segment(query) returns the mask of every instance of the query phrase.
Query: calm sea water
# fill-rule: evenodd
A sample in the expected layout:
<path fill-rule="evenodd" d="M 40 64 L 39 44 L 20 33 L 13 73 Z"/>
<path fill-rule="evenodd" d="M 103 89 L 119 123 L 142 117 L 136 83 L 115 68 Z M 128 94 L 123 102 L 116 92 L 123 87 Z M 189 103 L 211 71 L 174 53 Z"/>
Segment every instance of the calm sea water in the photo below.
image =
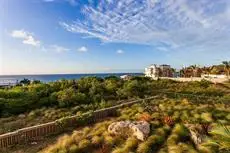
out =
<path fill-rule="evenodd" d="M 66 80 L 75 79 L 79 79 L 83 77 L 90 76 L 95 76 L 103 78 L 109 76 L 117 76 L 119 77 L 123 75 L 128 75 L 137 76 L 144 75 L 141 73 L 99 73 L 95 74 L 60 74 L 42 75 L 0 75 L 0 82 L 7 81 L 17 80 L 19 81 L 24 79 L 24 78 L 32 80 L 39 80 L 43 82 L 51 82 L 56 81 L 62 79 L 68 79 Z"/>

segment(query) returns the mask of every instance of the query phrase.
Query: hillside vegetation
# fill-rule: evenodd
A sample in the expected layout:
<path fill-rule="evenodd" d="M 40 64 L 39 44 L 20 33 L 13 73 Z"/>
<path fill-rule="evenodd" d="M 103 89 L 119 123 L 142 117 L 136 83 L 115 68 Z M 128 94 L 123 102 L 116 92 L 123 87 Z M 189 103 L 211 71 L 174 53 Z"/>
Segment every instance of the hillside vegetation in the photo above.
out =
<path fill-rule="evenodd" d="M 161 80 L 155 81 L 145 77 L 134 77 L 129 80 L 125 81 L 120 79 L 121 78 L 111 76 L 104 79 L 95 77 L 86 77 L 79 80 L 63 80 L 49 83 L 45 83 L 35 82 L 28 85 L 22 86 L 17 86 L 10 89 L 0 89 L 0 116 L 7 116 L 27 112 L 34 109 L 45 107 L 51 107 L 66 108 L 75 106 L 83 104 L 92 104 L 99 103 L 103 101 L 117 100 L 126 99 L 133 97 L 143 97 L 152 95 L 154 91 L 164 90 L 176 92 L 185 93 L 200 94 L 210 96 L 224 96 L 225 92 L 230 92 L 226 88 L 222 88 L 218 87 L 207 81 L 196 82 L 182 83 L 177 82 L 169 80 Z"/>
<path fill-rule="evenodd" d="M 84 127 L 83 129 L 75 131 L 70 135 L 65 135 L 59 138 L 56 143 L 40 151 L 40 153 L 116 153 L 154 153 L 152 152 L 161 153 L 205 153 L 230 152 L 230 135 L 229 131 L 230 125 L 230 110 L 226 104 L 213 102 L 212 104 L 195 104 L 190 102 L 186 99 L 182 99 L 178 100 L 165 98 L 161 99 L 134 105 L 130 108 L 124 108 L 117 111 L 120 115 L 116 118 L 113 118 L 109 120 L 98 123 L 92 126 Z M 108 132 L 108 126 L 115 121 L 120 121 L 129 120 L 133 121 L 144 120 L 150 123 L 151 129 L 149 136 L 147 137 L 145 141 L 141 141 L 132 136 L 128 131 L 123 131 L 123 134 L 119 135 L 113 135 Z M 187 125 L 193 125 L 200 130 L 199 132 L 205 139 L 199 144 L 195 144 L 192 138 Z"/>
<path fill-rule="evenodd" d="M 0 133 L 4 133 L 10 131 L 20 128 L 50 121 L 67 116 L 78 114 L 85 112 L 115 105 L 123 100 L 142 98 L 155 95 L 166 94 L 171 97 L 175 98 L 175 93 L 186 94 L 192 94 L 191 98 L 194 98 L 200 102 L 209 100 L 205 98 L 199 98 L 198 100 L 196 95 L 211 97 L 211 102 L 215 96 L 216 101 L 227 103 L 230 101 L 228 82 L 223 86 L 213 84 L 207 81 L 182 83 L 169 80 L 159 80 L 155 81 L 145 77 L 134 77 L 129 80 L 123 80 L 117 77 L 112 76 L 104 79 L 95 77 L 86 77 L 79 80 L 64 80 L 48 83 L 35 82 L 22 86 L 18 86 L 8 89 L 0 89 Z"/>

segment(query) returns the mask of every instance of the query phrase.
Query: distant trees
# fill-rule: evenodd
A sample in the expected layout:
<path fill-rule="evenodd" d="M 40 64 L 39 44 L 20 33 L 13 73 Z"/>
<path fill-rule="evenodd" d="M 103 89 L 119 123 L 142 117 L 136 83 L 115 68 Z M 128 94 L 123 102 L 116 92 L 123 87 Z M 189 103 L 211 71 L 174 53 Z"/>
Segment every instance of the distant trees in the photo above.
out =
<path fill-rule="evenodd" d="M 131 98 L 138 97 L 142 98 L 146 96 L 150 96 L 156 94 L 156 91 L 166 91 L 185 93 L 201 93 L 207 95 L 222 95 L 223 91 L 219 89 L 213 87 L 212 83 L 206 81 L 198 82 L 181 83 L 171 80 L 162 80 L 160 79 L 156 81 L 149 78 L 140 76 L 132 78 L 128 80 L 123 80 L 119 78 L 114 76 L 110 76 L 103 79 L 96 77 L 85 77 L 78 80 L 62 80 L 54 82 L 46 83 L 36 82 L 38 83 L 28 83 L 31 82 L 25 79 L 22 83 L 28 84 L 23 86 L 18 86 L 8 89 L 0 89 L 0 116 L 3 115 L 17 114 L 32 110 L 37 108 L 46 107 L 72 107 L 77 106 L 83 104 L 87 104 L 96 105 L 101 102 L 105 103 L 108 101 L 113 101 Z"/>
<path fill-rule="evenodd" d="M 132 97 L 134 96 L 143 98 L 145 95 L 149 95 L 150 94 L 152 90 L 152 86 L 151 82 L 152 82 L 149 78 L 145 77 L 135 77 L 125 82 L 123 88 L 124 95 L 126 95 L 128 97 Z"/>
<path fill-rule="evenodd" d="M 222 64 L 209 66 L 210 67 L 200 67 L 196 65 L 192 65 L 181 69 L 180 72 L 180 76 L 183 77 L 200 77 L 202 73 L 203 74 L 213 74 L 215 75 L 226 74 L 228 77 L 230 73 L 230 61 L 223 61 Z"/>
<path fill-rule="evenodd" d="M 196 65 L 192 65 L 188 67 L 186 67 L 180 70 L 181 77 L 201 77 L 202 71 L 202 69 Z"/>
<path fill-rule="evenodd" d="M 226 73 L 229 78 L 230 68 L 230 61 L 223 61 L 222 63 L 224 64 L 225 70 Z"/>
<path fill-rule="evenodd" d="M 86 95 L 83 93 L 77 92 L 71 87 L 69 88 L 68 88 L 58 92 L 57 95 L 58 106 L 63 107 L 67 107 L 75 105 L 83 104 L 87 101 L 86 99 Z"/>
<path fill-rule="evenodd" d="M 29 85 L 31 81 L 28 79 L 25 78 L 19 82 L 21 83 L 19 84 L 24 85 Z"/>

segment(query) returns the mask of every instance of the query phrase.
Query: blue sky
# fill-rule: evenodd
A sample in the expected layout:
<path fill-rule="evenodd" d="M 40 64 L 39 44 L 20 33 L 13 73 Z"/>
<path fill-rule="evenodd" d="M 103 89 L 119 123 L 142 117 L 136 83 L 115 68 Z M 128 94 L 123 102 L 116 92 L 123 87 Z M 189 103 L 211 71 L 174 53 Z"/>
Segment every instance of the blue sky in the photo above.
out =
<path fill-rule="evenodd" d="M 111 72 L 142 72 L 144 68 L 153 63 L 160 64 L 169 64 L 177 68 L 191 64 L 206 65 L 217 64 L 224 60 L 230 60 L 230 0 L 113 0 L 7 0 L 0 0 L 0 75 L 9 74 L 39 74 L 62 73 L 88 73 Z"/>

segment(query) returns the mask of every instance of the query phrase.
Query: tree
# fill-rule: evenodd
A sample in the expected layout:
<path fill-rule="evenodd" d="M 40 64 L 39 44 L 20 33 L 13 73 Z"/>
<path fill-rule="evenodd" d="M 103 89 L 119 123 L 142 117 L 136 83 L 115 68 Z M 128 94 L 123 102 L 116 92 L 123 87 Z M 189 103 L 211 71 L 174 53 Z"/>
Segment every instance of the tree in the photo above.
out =
<path fill-rule="evenodd" d="M 109 97 L 114 97 L 114 99 L 117 95 L 116 91 L 121 87 L 122 83 L 123 80 L 122 80 L 119 78 L 115 76 L 110 76 L 112 77 L 106 77 L 104 81 L 104 85 L 106 92 L 106 96 Z"/>
<path fill-rule="evenodd" d="M 221 151 L 225 152 L 229 152 L 230 150 L 230 131 L 229 127 L 222 125 L 217 127 L 216 127 L 209 132 L 213 137 L 211 138 L 213 139 L 209 139 L 209 141 L 203 145 L 215 146 L 218 146 Z"/>
<path fill-rule="evenodd" d="M 221 62 L 223 63 L 225 67 L 225 71 L 228 77 L 229 77 L 230 67 L 230 61 L 225 61 Z"/>
<path fill-rule="evenodd" d="M 32 82 L 28 79 L 25 78 L 19 82 L 21 83 L 19 84 L 24 85 L 28 85 Z"/>
<path fill-rule="evenodd" d="M 211 70 L 211 74 L 218 74 L 218 68 L 215 66 L 213 66 Z"/>
<path fill-rule="evenodd" d="M 40 84 L 42 82 L 39 80 L 33 80 L 32 83 L 35 84 Z"/>
<path fill-rule="evenodd" d="M 180 77 L 185 77 L 185 69 L 183 67 L 180 71 Z"/>
<path fill-rule="evenodd" d="M 85 103 L 86 99 L 86 95 L 82 93 L 78 92 L 76 92 L 73 88 L 69 88 L 67 89 L 66 89 L 57 93 L 57 97 L 58 103 L 60 107 L 67 107 L 83 103 Z"/>
<path fill-rule="evenodd" d="M 132 97 L 134 96 L 143 98 L 146 95 L 150 94 L 152 90 L 152 86 L 151 81 L 149 78 L 145 77 L 133 77 L 132 79 L 125 82 L 123 88 L 124 95 L 126 95 L 128 97 Z"/>

